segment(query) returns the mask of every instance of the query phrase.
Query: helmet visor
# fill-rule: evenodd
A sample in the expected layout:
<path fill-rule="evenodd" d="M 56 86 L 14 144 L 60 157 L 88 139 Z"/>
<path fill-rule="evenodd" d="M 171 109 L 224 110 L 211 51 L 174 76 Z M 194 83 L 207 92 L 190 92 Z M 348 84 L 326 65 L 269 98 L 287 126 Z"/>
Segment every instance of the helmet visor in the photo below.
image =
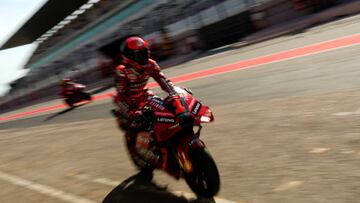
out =
<path fill-rule="evenodd" d="M 141 65 L 147 65 L 148 63 L 149 58 L 149 54 L 148 49 L 143 49 L 139 50 L 135 50 L 130 52 L 132 53 L 129 53 L 127 57 L 132 60 L 140 64 Z"/>

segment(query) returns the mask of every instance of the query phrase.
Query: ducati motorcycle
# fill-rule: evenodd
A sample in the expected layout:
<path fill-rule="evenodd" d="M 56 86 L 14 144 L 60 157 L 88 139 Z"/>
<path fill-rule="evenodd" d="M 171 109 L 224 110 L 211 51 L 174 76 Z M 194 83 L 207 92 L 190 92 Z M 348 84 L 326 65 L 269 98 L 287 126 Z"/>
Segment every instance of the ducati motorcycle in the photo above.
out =
<path fill-rule="evenodd" d="M 188 185 L 197 196 L 207 198 L 212 197 L 218 193 L 220 186 L 220 179 L 218 170 L 215 162 L 208 150 L 204 142 L 200 139 L 200 135 L 202 127 L 201 123 L 209 123 L 214 121 L 214 117 L 212 112 L 209 107 L 203 104 L 197 99 L 193 95 L 191 91 L 185 88 L 175 87 L 175 91 L 179 94 L 181 101 L 187 107 L 193 118 L 192 122 L 186 123 L 182 123 L 171 111 L 166 103 L 166 99 L 162 99 L 156 96 L 150 97 L 143 111 L 143 117 L 147 124 L 147 130 L 151 135 L 156 150 L 161 152 L 162 165 L 161 169 L 177 179 L 184 179 Z"/>
<path fill-rule="evenodd" d="M 87 101 L 91 101 L 92 99 L 91 94 L 85 91 L 86 86 L 81 84 L 74 84 L 73 86 L 66 88 L 63 90 L 62 95 L 66 104 L 70 107 L 73 107 L 75 104 L 86 100 Z"/>

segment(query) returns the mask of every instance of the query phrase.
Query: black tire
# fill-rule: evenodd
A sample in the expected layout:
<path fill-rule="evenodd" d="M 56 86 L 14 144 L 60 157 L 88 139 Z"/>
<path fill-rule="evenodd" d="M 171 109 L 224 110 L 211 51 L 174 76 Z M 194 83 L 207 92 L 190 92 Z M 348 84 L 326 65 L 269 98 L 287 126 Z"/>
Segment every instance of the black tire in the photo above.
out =
<path fill-rule="evenodd" d="M 86 93 L 86 98 L 84 98 L 88 101 L 91 101 L 92 100 L 92 96 L 88 93 Z"/>
<path fill-rule="evenodd" d="M 92 98 L 90 94 L 86 92 L 82 92 L 80 93 L 81 99 L 81 100 L 85 100 L 89 101 L 93 99 Z"/>
<path fill-rule="evenodd" d="M 70 107 L 73 107 L 74 105 L 73 101 L 71 100 L 73 99 L 65 99 L 65 103 Z"/>
<path fill-rule="evenodd" d="M 201 149 L 192 150 L 189 155 L 193 166 L 193 172 L 187 175 L 185 179 L 187 183 L 192 190 L 197 196 L 201 197 L 210 198 L 214 196 L 219 192 L 220 186 L 220 179 L 218 170 L 215 162 L 207 150 L 205 148 Z"/>

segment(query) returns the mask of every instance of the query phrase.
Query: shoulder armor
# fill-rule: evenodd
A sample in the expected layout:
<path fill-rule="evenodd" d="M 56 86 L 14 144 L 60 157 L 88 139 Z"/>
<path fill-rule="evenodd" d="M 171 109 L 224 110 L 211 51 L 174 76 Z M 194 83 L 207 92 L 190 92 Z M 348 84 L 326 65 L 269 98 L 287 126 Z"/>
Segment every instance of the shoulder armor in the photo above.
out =
<path fill-rule="evenodd" d="M 117 66 L 115 71 L 116 75 L 117 76 L 121 77 L 125 77 L 126 76 L 125 73 L 125 66 L 124 65 L 120 65 L 118 66 Z"/>
<path fill-rule="evenodd" d="M 154 59 L 149 59 L 149 65 L 148 65 L 151 70 L 159 70 L 160 68 L 156 61 L 152 60 Z"/>

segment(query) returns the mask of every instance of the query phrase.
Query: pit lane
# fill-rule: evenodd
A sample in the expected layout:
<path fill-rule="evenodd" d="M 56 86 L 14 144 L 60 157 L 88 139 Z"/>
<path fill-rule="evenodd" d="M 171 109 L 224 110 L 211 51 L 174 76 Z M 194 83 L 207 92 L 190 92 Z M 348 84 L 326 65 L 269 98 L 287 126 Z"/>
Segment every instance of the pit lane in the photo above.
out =
<path fill-rule="evenodd" d="M 359 108 L 360 93 L 359 46 L 346 48 L 244 70 L 182 83 L 193 90 L 196 96 L 212 107 L 215 114 L 215 123 L 205 126 L 202 137 L 219 165 L 222 181 L 221 197 L 235 201 L 256 202 L 355 202 L 359 199 L 360 179 L 359 161 L 360 157 L 358 114 L 339 114 L 339 112 L 356 112 Z M 21 178 L 60 189 L 65 192 L 99 203 L 112 190 L 113 186 L 78 178 L 82 176 L 94 177 L 90 180 L 105 178 L 120 183 L 133 175 L 135 171 L 127 157 L 121 136 L 108 112 L 112 106 L 109 101 L 93 102 L 63 114 L 56 115 L 60 110 L 42 115 L 1 123 L 0 150 L 0 170 Z M 293 36 L 288 36 L 188 63 L 176 68 L 165 70 L 165 74 L 171 77 L 184 73 L 235 62 L 246 58 L 268 54 L 276 50 L 280 51 L 325 40 L 360 33 L 360 24 L 356 20 L 344 23 L 330 23 Z M 0 199 L 5 202 L 21 202 L 25 199 L 40 202 L 62 202 L 58 199 L 9 184 L 6 194 L 0 195 Z M 184 182 L 177 182 L 160 172 L 156 176 L 155 182 L 164 185 L 169 185 L 168 191 L 183 191 L 190 192 Z M 10 182 L 0 179 L 0 186 L 6 187 Z"/>

